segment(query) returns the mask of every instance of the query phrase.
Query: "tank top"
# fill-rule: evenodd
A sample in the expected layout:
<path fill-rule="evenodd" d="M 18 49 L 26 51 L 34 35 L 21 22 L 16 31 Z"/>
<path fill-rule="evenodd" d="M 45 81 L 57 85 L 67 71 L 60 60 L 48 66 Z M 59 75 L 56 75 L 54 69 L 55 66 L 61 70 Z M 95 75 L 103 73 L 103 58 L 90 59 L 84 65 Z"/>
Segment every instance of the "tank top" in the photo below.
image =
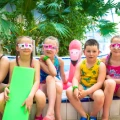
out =
<path fill-rule="evenodd" d="M 5 78 L 2 83 L 7 84 L 8 84 L 9 78 L 9 72 Z M 2 55 L 1 57 L 0 55 L 0 60 L 1 60 L 4 55 Z"/>
<path fill-rule="evenodd" d="M 57 73 L 56 77 L 60 80 L 60 64 L 58 59 L 56 55 L 54 58 L 54 65 L 56 69 Z M 40 72 L 40 82 L 41 82 L 45 81 L 47 76 L 49 75 L 46 73 L 41 69 Z"/>
<path fill-rule="evenodd" d="M 93 86 L 97 81 L 98 76 L 99 72 L 100 61 L 98 58 L 95 63 L 91 68 L 87 68 L 86 62 L 86 58 L 85 60 L 83 60 L 80 66 L 80 70 L 81 74 L 80 72 L 81 76 L 81 79 L 80 84 L 85 85 L 83 86 L 89 87 Z"/>

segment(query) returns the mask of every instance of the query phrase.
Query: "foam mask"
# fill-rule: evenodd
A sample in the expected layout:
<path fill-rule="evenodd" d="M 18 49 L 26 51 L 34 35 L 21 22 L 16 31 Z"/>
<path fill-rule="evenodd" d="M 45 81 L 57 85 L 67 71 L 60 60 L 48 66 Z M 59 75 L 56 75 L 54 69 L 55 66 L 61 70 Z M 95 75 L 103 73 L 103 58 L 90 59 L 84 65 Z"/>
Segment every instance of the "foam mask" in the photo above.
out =
<path fill-rule="evenodd" d="M 43 48 L 46 50 L 56 50 L 57 48 L 57 47 L 50 44 L 43 44 Z"/>
<path fill-rule="evenodd" d="M 118 49 L 120 49 L 120 43 L 112 43 L 110 46 L 113 48 Z"/>
<path fill-rule="evenodd" d="M 26 49 L 24 48 L 31 49 L 32 49 L 33 44 L 32 46 L 32 44 L 24 43 L 22 44 L 18 44 L 18 47 L 21 49 Z"/>

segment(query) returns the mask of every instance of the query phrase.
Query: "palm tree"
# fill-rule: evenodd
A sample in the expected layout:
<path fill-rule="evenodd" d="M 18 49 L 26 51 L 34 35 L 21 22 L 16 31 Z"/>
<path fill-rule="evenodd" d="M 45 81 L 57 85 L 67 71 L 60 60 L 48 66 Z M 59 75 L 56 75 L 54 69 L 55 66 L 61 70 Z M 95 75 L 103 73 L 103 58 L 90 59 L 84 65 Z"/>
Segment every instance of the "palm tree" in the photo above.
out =
<path fill-rule="evenodd" d="M 5 47 L 10 50 L 11 53 L 14 54 L 14 49 L 12 45 L 16 42 L 15 41 L 16 37 L 20 35 L 29 35 L 33 37 L 36 41 L 36 44 L 42 43 L 45 37 L 49 36 L 50 35 L 57 36 L 60 41 L 60 50 L 59 54 L 64 55 L 68 54 L 68 46 L 71 40 L 74 39 L 83 39 L 86 32 L 86 30 L 90 30 L 94 28 L 100 28 L 100 32 L 104 35 L 108 35 L 108 33 L 115 32 L 114 28 L 116 24 L 112 23 L 109 21 L 102 20 L 102 17 L 106 14 L 108 10 L 113 8 L 116 6 L 115 5 L 112 0 L 108 0 L 105 4 L 104 0 L 5 0 L 0 2 L 0 39 L 4 41 L 4 47 Z M 103 30 L 107 28 L 111 28 L 106 31 L 105 30 Z M 9 10 L 7 9 L 5 8 L 9 8 Z"/>

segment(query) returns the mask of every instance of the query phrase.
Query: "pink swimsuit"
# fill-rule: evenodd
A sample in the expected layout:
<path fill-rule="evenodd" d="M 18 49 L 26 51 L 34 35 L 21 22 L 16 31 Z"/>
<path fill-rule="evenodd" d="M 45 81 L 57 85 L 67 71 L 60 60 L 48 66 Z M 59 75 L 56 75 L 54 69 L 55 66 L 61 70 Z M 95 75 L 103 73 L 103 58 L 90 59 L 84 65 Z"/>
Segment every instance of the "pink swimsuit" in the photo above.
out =
<path fill-rule="evenodd" d="M 120 79 L 120 66 L 113 66 L 108 64 L 108 60 L 110 56 L 108 54 L 106 61 L 107 75 L 111 76 L 111 77 L 116 79 Z M 120 86 L 120 84 L 116 84 L 115 93 L 117 92 Z"/>

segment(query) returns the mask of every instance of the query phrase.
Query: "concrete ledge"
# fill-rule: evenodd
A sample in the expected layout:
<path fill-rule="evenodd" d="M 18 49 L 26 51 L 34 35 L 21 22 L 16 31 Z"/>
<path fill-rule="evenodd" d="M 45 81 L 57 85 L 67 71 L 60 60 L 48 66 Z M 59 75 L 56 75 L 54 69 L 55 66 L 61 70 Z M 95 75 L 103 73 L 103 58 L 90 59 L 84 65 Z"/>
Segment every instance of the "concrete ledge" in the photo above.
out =
<path fill-rule="evenodd" d="M 61 101 L 61 112 L 62 120 L 79 120 L 80 118 L 80 116 L 74 108 L 70 103 L 66 96 L 66 91 L 63 91 L 62 97 L 63 97 Z M 110 110 L 109 113 L 110 111 L 110 119 L 108 120 L 120 120 L 120 98 L 118 97 L 113 97 L 113 99 Z M 87 97 L 86 97 L 81 100 L 82 102 L 83 108 L 85 109 L 86 113 L 90 113 L 92 108 L 93 100 L 91 98 Z M 33 104 L 33 107 L 30 115 L 30 119 L 28 120 L 34 120 L 34 118 L 36 110 L 36 104 Z M 48 106 L 48 100 L 45 102 L 47 102 L 46 106 L 43 111 L 42 115 L 45 116 L 46 114 L 46 113 Z M 102 115 L 102 109 L 98 114 L 98 120 L 100 120 Z"/>

